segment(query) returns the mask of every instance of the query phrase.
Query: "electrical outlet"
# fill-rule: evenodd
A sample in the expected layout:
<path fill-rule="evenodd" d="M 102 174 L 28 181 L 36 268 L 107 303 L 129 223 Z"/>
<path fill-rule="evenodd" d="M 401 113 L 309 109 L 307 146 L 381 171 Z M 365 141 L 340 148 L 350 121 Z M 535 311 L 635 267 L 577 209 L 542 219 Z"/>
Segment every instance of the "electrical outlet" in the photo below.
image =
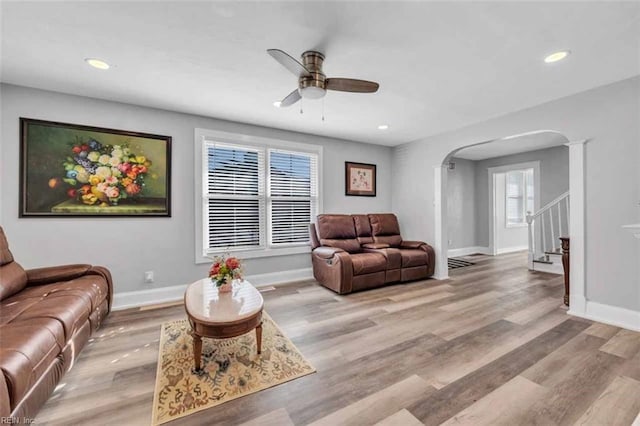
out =
<path fill-rule="evenodd" d="M 144 282 L 147 283 L 153 283 L 154 281 L 154 272 L 152 271 L 146 271 L 144 274 Z"/>

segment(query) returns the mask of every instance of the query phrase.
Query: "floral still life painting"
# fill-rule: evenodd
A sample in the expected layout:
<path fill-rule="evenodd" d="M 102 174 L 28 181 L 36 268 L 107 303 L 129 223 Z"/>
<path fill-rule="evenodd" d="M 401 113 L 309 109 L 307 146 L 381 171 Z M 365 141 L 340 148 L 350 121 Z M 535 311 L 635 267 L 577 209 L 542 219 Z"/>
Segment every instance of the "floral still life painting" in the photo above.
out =
<path fill-rule="evenodd" d="M 345 195 L 362 196 L 376 196 L 376 165 L 372 164 L 345 162 Z"/>
<path fill-rule="evenodd" d="M 170 216 L 170 153 L 171 137 L 21 118 L 21 155 L 20 216 Z"/>

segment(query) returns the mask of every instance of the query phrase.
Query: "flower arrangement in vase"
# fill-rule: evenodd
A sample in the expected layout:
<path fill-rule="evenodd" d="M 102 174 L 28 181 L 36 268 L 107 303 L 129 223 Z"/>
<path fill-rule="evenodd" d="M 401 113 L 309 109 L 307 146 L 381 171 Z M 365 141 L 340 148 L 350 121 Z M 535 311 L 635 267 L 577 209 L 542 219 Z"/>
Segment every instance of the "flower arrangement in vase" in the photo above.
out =
<path fill-rule="evenodd" d="M 232 284 L 233 280 L 242 280 L 242 267 L 241 262 L 238 258 L 230 256 L 218 256 L 214 258 L 214 262 L 209 271 L 209 276 L 211 280 L 216 286 L 220 292 L 230 292 L 232 289 Z"/>
<path fill-rule="evenodd" d="M 94 139 L 90 139 L 85 143 L 79 139 L 73 144 L 70 155 L 63 164 L 65 168 L 63 181 L 72 187 L 67 191 L 68 197 L 76 199 L 87 205 L 94 205 L 104 207 L 118 204 L 119 200 L 138 197 L 145 187 L 144 180 L 152 164 L 145 156 L 133 154 L 126 143 L 121 145 L 104 145 Z M 49 186 L 53 188 L 59 179 L 54 178 L 49 181 Z"/>

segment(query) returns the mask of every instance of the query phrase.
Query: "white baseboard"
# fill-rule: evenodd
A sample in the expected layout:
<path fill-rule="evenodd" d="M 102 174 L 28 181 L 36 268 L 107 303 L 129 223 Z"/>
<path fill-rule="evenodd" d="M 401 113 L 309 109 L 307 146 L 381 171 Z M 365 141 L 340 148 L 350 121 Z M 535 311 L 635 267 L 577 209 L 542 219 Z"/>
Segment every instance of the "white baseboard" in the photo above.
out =
<path fill-rule="evenodd" d="M 525 246 L 518 246 L 502 248 L 497 249 L 497 255 L 510 253 L 514 252 L 528 250 L 528 245 L 523 245 Z"/>
<path fill-rule="evenodd" d="M 462 248 L 450 249 L 446 252 L 448 257 L 456 257 L 465 256 L 473 254 L 489 254 L 489 247 L 473 246 L 471 247 L 466 247 Z"/>
<path fill-rule="evenodd" d="M 568 313 L 575 316 L 592 320 L 619 327 L 635 331 L 640 331 L 640 311 L 635 311 L 624 308 L 602 304 L 587 300 L 585 306 L 585 312 L 577 312 L 576 310 L 569 309 Z"/>
<path fill-rule="evenodd" d="M 121 310 L 143 306 L 178 301 L 182 299 L 188 284 L 182 284 L 173 286 L 128 292 L 115 293 L 112 307 L 112 311 Z M 310 268 L 299 269 L 270 273 L 251 275 L 244 277 L 256 287 L 260 287 L 285 284 L 289 283 L 313 278 L 312 269 Z"/>

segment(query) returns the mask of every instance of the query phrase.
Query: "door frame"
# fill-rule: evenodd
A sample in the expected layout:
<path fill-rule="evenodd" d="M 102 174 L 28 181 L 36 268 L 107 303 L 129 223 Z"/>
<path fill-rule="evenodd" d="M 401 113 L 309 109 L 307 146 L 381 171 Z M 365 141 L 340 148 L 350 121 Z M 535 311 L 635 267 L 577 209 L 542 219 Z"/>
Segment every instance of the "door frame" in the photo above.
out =
<path fill-rule="evenodd" d="M 533 161 L 492 167 L 488 167 L 488 193 L 489 197 L 488 204 L 489 210 L 488 214 L 489 228 L 489 239 L 488 254 L 494 256 L 498 254 L 497 241 L 497 217 L 495 213 L 497 200 L 496 193 L 495 174 L 504 173 L 515 170 L 534 169 L 534 210 L 537 211 L 540 209 L 540 160 Z"/>

